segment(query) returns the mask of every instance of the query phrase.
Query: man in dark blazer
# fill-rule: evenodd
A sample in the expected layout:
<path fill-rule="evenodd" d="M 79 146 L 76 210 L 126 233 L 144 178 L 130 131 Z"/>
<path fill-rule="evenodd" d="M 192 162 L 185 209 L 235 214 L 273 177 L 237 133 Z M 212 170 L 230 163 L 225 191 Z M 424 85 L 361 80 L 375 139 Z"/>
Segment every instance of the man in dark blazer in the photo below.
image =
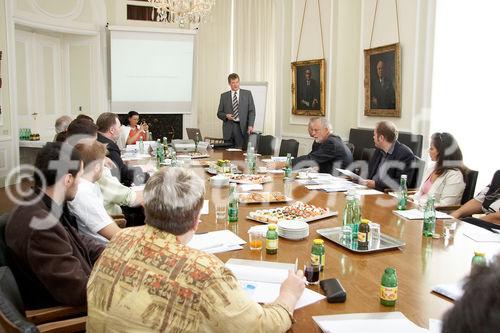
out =
<path fill-rule="evenodd" d="M 406 174 L 408 182 L 412 181 L 414 174 L 414 170 L 412 165 L 415 160 L 415 157 L 411 149 L 397 140 L 398 133 L 394 123 L 387 121 L 382 121 L 377 124 L 374 130 L 374 142 L 376 150 L 369 162 L 368 169 L 368 179 L 360 182 L 368 187 L 383 191 L 386 189 L 396 189 L 399 185 L 401 175 Z"/>
<path fill-rule="evenodd" d="M 97 140 L 102 143 L 107 145 L 108 153 L 107 157 L 117 166 L 111 170 L 112 174 L 125 186 L 129 186 L 133 183 L 136 185 L 140 185 L 146 182 L 148 178 L 148 174 L 144 173 L 140 167 L 133 167 L 129 168 L 123 161 L 121 157 L 121 152 L 116 143 L 120 135 L 120 129 L 121 125 L 117 114 L 106 112 L 100 115 L 97 120 L 96 123 L 98 130 L 98 135 Z"/>
<path fill-rule="evenodd" d="M 244 143 L 247 139 L 248 135 L 252 133 L 255 119 L 255 108 L 253 98 L 251 92 L 248 90 L 240 89 L 240 85 L 239 76 L 235 73 L 233 73 L 228 76 L 228 82 L 231 89 L 221 95 L 217 115 L 217 117 L 223 121 L 223 137 L 224 141 L 233 143 L 235 147 L 242 148 Z"/>
<path fill-rule="evenodd" d="M 9 255 L 9 266 L 13 271 L 25 305 L 29 309 L 59 305 L 86 305 L 86 286 L 93 266 L 104 249 L 103 245 L 78 231 L 76 219 L 67 208 L 67 201 L 73 200 L 77 192 L 79 179 L 83 169 L 78 153 L 67 143 L 54 142 L 46 144 L 37 155 L 35 167 L 38 172 L 34 173 L 35 191 L 16 207 L 6 224 L 5 237 Z"/>
<path fill-rule="evenodd" d="M 315 140 L 312 147 L 312 150 L 309 154 L 298 157 L 291 162 L 295 168 L 302 168 L 312 166 L 318 166 L 319 172 L 332 174 L 334 172 L 334 168 L 346 168 L 353 160 L 352 153 L 340 137 L 332 134 L 331 126 L 326 118 L 322 117 L 311 117 L 308 128 L 309 133 Z"/>

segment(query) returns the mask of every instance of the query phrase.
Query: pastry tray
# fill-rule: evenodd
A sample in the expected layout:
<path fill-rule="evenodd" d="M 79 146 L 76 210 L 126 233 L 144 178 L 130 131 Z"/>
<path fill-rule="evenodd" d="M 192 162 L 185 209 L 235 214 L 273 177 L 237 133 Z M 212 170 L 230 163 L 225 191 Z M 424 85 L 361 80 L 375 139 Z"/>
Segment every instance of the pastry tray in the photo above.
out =
<path fill-rule="evenodd" d="M 322 236 L 343 247 L 351 251 L 359 253 L 367 253 L 386 250 L 402 247 L 406 245 L 403 241 L 392 237 L 382 233 L 380 235 L 380 239 L 375 241 L 371 240 L 369 243 L 368 247 L 364 249 L 359 247 L 356 240 L 344 240 L 342 236 L 342 227 L 336 227 L 330 228 L 319 229 L 315 231 Z"/>
<path fill-rule="evenodd" d="M 320 215 L 306 219 L 299 219 L 307 223 L 313 222 L 319 220 L 336 216 L 339 214 L 335 211 L 330 211 L 325 214 L 321 215 Z M 261 221 L 256 218 L 248 216 L 246 218 L 249 220 L 267 224 L 270 223 L 267 221 Z"/>

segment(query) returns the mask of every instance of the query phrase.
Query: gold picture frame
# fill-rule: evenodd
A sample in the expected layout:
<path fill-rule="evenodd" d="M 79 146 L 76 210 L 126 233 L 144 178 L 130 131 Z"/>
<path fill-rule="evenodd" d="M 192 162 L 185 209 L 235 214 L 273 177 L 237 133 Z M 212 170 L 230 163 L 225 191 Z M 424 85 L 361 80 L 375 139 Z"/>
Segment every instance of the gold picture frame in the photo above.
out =
<path fill-rule="evenodd" d="M 291 63 L 292 73 L 292 114 L 296 115 L 315 116 L 324 116 L 326 108 L 325 89 L 325 59 L 315 59 L 317 60 L 312 60 L 293 62 Z M 317 81 L 319 77 L 319 82 Z"/>
<path fill-rule="evenodd" d="M 365 98 L 365 105 L 364 116 L 401 117 L 401 75 L 400 44 L 398 43 L 364 50 L 364 60 L 365 68 L 364 76 Z"/>

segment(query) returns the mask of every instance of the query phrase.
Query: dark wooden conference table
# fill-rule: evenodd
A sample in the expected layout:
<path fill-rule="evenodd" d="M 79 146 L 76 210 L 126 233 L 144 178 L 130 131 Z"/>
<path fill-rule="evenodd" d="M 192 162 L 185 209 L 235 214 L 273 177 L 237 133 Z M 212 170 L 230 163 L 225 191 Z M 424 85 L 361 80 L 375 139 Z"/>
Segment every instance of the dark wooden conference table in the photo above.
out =
<path fill-rule="evenodd" d="M 295 322 L 290 332 L 322 332 L 314 322 L 312 316 L 323 315 L 399 311 L 419 326 L 427 328 L 429 318 L 440 319 L 445 312 L 453 306 L 452 301 L 431 292 L 431 288 L 436 284 L 456 282 L 468 273 L 474 250 L 483 250 L 489 255 L 498 254 L 499 247 L 498 243 L 477 243 L 463 234 L 464 230 L 477 227 L 458 221 L 454 240 L 426 238 L 422 236 L 422 220 L 405 220 L 392 213 L 396 206 L 398 200 L 386 194 L 361 196 L 362 217 L 380 224 L 381 232 L 404 241 L 407 245 L 398 249 L 365 254 L 359 254 L 345 249 L 325 238 L 326 260 L 325 268 L 319 279 L 338 278 L 347 293 L 346 303 L 331 304 L 324 300 L 294 311 Z M 337 192 L 310 191 L 296 182 L 292 182 L 292 199 L 301 201 L 339 212 L 339 216 L 308 223 L 311 231 L 306 239 L 295 241 L 279 238 L 278 255 L 266 255 L 265 250 L 261 252 L 250 250 L 247 243 L 242 250 L 216 254 L 224 262 L 232 258 L 294 263 L 298 257 L 300 267 L 309 260 L 313 238 L 323 238 L 316 233 L 316 229 L 342 226 L 342 213 L 345 202 L 345 194 Z M 193 170 L 206 179 L 206 199 L 210 200 L 209 215 L 202 215 L 198 233 L 228 228 L 248 242 L 248 228 L 261 224 L 245 218 L 250 211 L 283 206 L 285 204 L 239 204 L 239 221 L 230 225 L 216 222 L 215 203 L 227 202 L 229 187 L 218 188 L 211 187 L 208 174 L 203 167 L 193 166 Z M 382 306 L 379 302 L 379 291 L 381 278 L 384 270 L 388 266 L 395 267 L 397 274 L 399 287 L 397 304 L 393 307 Z M 240 170 L 245 170 L 243 152 L 214 151 L 208 160 L 227 159 L 240 166 Z M 274 182 L 263 185 L 265 191 L 284 191 L 283 174 L 273 175 Z M 437 220 L 436 233 L 442 233 L 442 220 Z M 307 286 L 312 290 L 322 293 L 319 286 Z"/>

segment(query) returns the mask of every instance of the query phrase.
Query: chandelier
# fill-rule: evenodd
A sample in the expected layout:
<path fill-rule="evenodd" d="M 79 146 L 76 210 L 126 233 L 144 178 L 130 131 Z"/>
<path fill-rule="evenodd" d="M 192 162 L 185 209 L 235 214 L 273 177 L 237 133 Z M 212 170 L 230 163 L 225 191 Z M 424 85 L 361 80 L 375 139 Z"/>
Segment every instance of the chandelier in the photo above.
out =
<path fill-rule="evenodd" d="M 187 25 L 191 25 L 196 28 L 203 22 L 205 18 L 209 13 L 211 9 L 215 4 L 215 0 L 148 0 L 153 6 L 157 12 L 156 20 L 160 22 L 178 23 L 181 28 L 185 27 Z M 153 19 L 155 13 L 152 13 Z"/>

